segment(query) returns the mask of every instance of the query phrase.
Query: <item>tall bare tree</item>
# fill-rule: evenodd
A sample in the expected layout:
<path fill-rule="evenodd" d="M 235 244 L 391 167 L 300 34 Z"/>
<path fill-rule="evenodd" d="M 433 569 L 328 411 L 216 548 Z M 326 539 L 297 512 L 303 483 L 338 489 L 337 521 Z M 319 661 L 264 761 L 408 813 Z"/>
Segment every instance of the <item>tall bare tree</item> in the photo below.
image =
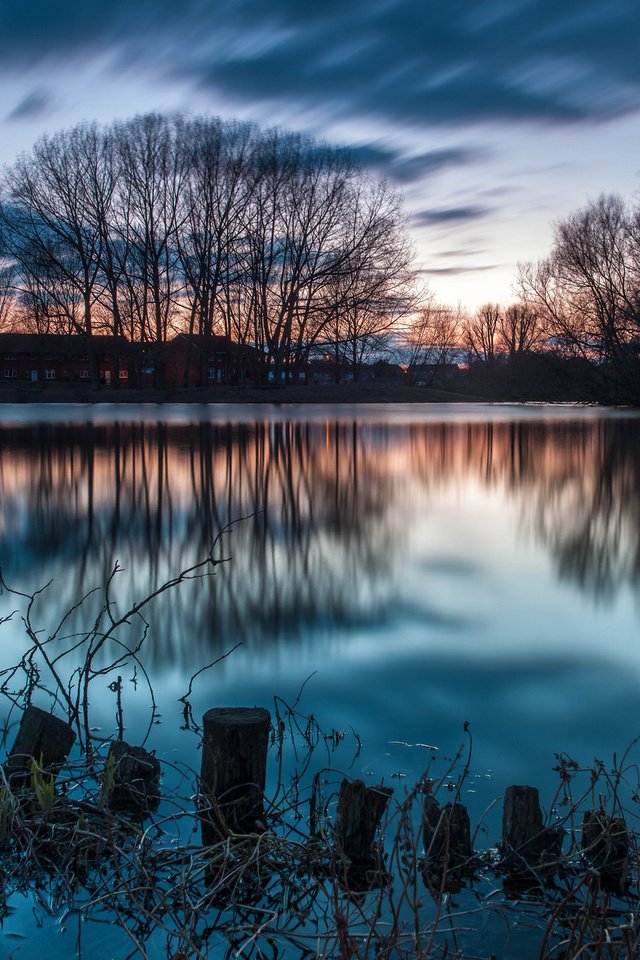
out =
<path fill-rule="evenodd" d="M 525 296 L 542 316 L 555 343 L 567 351 L 581 356 L 591 362 L 604 377 L 613 376 L 612 389 L 638 396 L 638 339 L 640 332 L 640 249 L 637 213 L 631 213 L 621 198 L 615 195 L 604 195 L 556 224 L 552 251 L 549 257 L 535 264 L 523 264 L 520 269 L 520 284 Z"/>
<path fill-rule="evenodd" d="M 499 347 L 500 326 L 502 319 L 502 308 L 496 303 L 486 303 L 479 307 L 476 313 L 466 318 L 464 325 L 464 340 L 471 359 L 484 362 L 492 365 L 496 359 Z"/>
<path fill-rule="evenodd" d="M 162 383 L 163 343 L 177 330 L 206 341 L 218 332 L 256 347 L 267 359 L 277 383 L 302 367 L 315 346 L 331 339 L 346 357 L 354 373 L 414 303 L 411 247 L 407 241 L 399 199 L 392 190 L 365 177 L 349 154 L 298 135 L 208 118 L 185 119 L 150 115 L 102 128 L 91 123 L 40 141 L 8 170 L 3 186 L 7 252 L 17 266 L 23 304 L 40 330 L 83 331 L 89 340 L 97 329 L 153 345 L 157 383 Z M 200 342 L 201 376 L 206 377 L 207 353 Z"/>
<path fill-rule="evenodd" d="M 16 287 L 17 271 L 14 263 L 9 260 L 3 259 L 0 254 L 0 330 L 7 330 L 17 321 L 17 308 Z"/>
<path fill-rule="evenodd" d="M 408 381 L 412 383 L 419 382 L 423 385 L 430 386 L 448 364 L 456 362 L 455 358 L 460 351 L 464 324 L 466 316 L 460 304 L 455 308 L 436 302 L 432 294 L 419 310 L 415 313 L 403 339 L 403 346 L 406 356 Z"/>
<path fill-rule="evenodd" d="M 116 127 L 120 166 L 121 211 L 114 232 L 128 248 L 127 272 L 131 291 L 138 280 L 139 294 L 132 298 L 132 304 L 139 312 L 139 339 L 159 344 L 166 341 L 173 320 L 179 312 L 183 287 L 179 264 L 177 235 L 183 224 L 184 211 L 180 202 L 187 175 L 187 156 L 181 146 L 183 129 L 182 121 L 172 122 L 158 115 L 147 115 Z M 155 368 L 157 385 L 163 384 L 162 354 L 157 353 Z"/>
<path fill-rule="evenodd" d="M 325 295 L 327 302 L 325 327 L 321 338 L 322 346 L 334 356 L 336 381 L 340 379 L 342 369 L 347 368 L 357 382 L 364 362 L 389 351 L 393 332 L 401 320 L 413 310 L 418 300 L 413 267 L 414 252 L 404 230 L 404 220 L 399 197 L 384 183 L 375 183 L 359 176 L 350 184 L 348 202 L 342 222 L 340 242 L 325 285 Z"/>
<path fill-rule="evenodd" d="M 89 214 L 90 204 L 88 185 L 91 176 L 85 142 L 95 134 L 92 125 L 82 125 L 69 131 L 39 138 L 30 154 L 21 156 L 6 174 L 6 190 L 10 206 L 10 219 L 6 231 L 9 252 L 24 273 L 38 283 L 44 282 L 45 278 L 69 287 L 82 304 L 82 321 L 76 331 L 86 336 L 92 382 L 97 385 L 98 376 L 97 360 L 92 346 L 93 322 L 93 309 L 98 293 L 102 238 Z M 52 288 L 48 293 L 55 299 L 56 293 Z M 71 314 L 72 322 L 76 324 L 76 316 Z"/>
<path fill-rule="evenodd" d="M 250 168 L 256 130 L 246 124 L 224 124 L 218 120 L 198 118 L 185 124 L 184 139 L 188 169 L 182 200 L 184 212 L 182 229 L 177 231 L 177 242 L 185 284 L 185 294 L 188 305 L 188 334 L 208 338 L 215 332 L 233 336 L 243 342 L 247 339 L 246 330 L 234 329 L 231 305 L 233 301 L 232 288 L 237 281 L 241 262 L 240 253 L 248 225 L 246 211 L 251 189 Z M 201 379 L 203 386 L 206 378 L 206 351 L 201 351 Z"/>
<path fill-rule="evenodd" d="M 524 301 L 509 305 L 503 310 L 499 319 L 498 328 L 498 343 L 500 351 L 504 352 L 511 359 L 528 352 L 541 345 L 544 338 L 544 329 L 539 311 L 531 304 Z"/>

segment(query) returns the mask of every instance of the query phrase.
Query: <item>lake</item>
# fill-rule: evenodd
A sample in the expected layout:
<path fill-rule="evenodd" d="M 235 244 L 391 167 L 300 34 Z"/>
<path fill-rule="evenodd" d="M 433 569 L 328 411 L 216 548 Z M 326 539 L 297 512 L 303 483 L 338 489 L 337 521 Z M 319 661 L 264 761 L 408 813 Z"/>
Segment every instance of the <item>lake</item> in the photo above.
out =
<path fill-rule="evenodd" d="M 49 628 L 86 590 L 104 583 L 117 560 L 123 569 L 113 587 L 119 604 L 131 603 L 210 552 L 224 560 L 211 579 L 191 581 L 158 598 L 148 613 L 149 631 L 143 654 L 160 714 L 149 739 L 160 755 L 198 765 L 198 739 L 183 728 L 183 696 L 193 673 L 239 644 L 231 654 L 195 679 L 191 699 L 196 720 L 209 706 L 272 705 L 274 694 L 317 718 L 324 729 L 346 732 L 340 764 L 353 776 L 402 788 L 420 776 L 429 760 L 442 768 L 466 740 L 465 721 L 473 734 L 473 758 L 462 796 L 474 821 L 511 782 L 538 785 L 545 810 L 551 804 L 557 780 L 555 754 L 565 753 L 587 767 L 597 758 L 608 764 L 640 733 L 640 415 L 578 406 L 446 405 L 382 406 L 154 405 L 4 405 L 0 410 L 0 562 L 6 583 L 28 593 L 53 580 L 38 602 L 38 623 Z M 124 676 L 125 734 L 133 743 L 146 731 L 150 705 L 143 688 Z M 95 725 L 109 733 L 113 728 L 115 697 L 105 681 L 94 693 Z M 24 642 L 18 620 L 3 625 L 3 667 L 17 658 Z M 499 803 L 486 819 L 491 842 L 499 836 Z M 71 621 L 80 629 L 93 608 L 91 596 Z M 0 595 L 0 617 L 17 606 L 13 597 Z"/>

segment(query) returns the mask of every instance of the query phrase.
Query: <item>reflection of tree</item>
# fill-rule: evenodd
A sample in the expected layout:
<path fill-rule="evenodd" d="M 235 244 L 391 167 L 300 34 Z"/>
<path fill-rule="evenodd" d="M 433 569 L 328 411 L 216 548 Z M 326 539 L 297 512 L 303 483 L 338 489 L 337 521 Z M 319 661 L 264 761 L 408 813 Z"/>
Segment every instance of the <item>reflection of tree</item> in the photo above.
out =
<path fill-rule="evenodd" d="M 117 558 L 126 571 L 120 580 L 123 602 L 146 595 L 154 584 L 205 555 L 219 530 L 232 519 L 250 517 L 223 537 L 220 554 L 234 558 L 210 582 L 189 584 L 157 606 L 153 620 L 156 656 L 202 662 L 208 646 L 218 650 L 242 639 L 250 644 L 303 638 L 313 630 L 329 633 L 334 626 L 377 621 L 393 599 L 411 517 L 418 507 L 406 497 L 417 482 L 429 499 L 441 488 L 478 486 L 504 494 L 518 504 L 525 528 L 550 550 L 561 576 L 602 597 L 612 593 L 624 582 L 637 585 L 640 573 L 640 456 L 636 419 L 605 419 L 590 421 L 439 423 L 393 427 L 303 422 L 175 425 L 164 423 L 11 427 L 0 430 L 0 561 L 7 580 L 27 590 L 54 576 L 56 590 L 46 597 L 53 617 L 88 587 L 104 581 Z"/>
<path fill-rule="evenodd" d="M 603 421 L 593 428 L 589 469 L 576 472 L 537 500 L 537 530 L 556 558 L 560 575 L 572 580 L 599 596 L 612 596 L 624 582 L 637 586 L 640 578 L 640 456 L 637 421 Z"/>
<path fill-rule="evenodd" d="M 475 477 L 483 486 L 501 489 L 519 502 L 526 525 L 550 550 L 561 577 L 573 581 L 599 597 L 611 595 L 625 582 L 636 586 L 640 578 L 640 469 L 639 422 L 634 419 L 608 419 L 590 421 L 441 424 L 411 428 L 411 468 L 430 489 Z"/>
<path fill-rule="evenodd" d="M 54 575 L 57 589 L 48 601 L 57 608 L 105 578 L 117 558 L 127 572 L 120 582 L 124 600 L 146 595 L 155 583 L 207 553 L 219 530 L 232 519 L 250 517 L 223 538 L 221 550 L 234 561 L 220 568 L 213 582 L 188 585 L 157 608 L 153 629 L 159 655 L 175 657 L 205 641 L 220 647 L 239 640 L 279 639 L 309 630 L 373 617 L 392 589 L 389 578 L 394 556 L 387 509 L 392 492 L 385 459 L 367 429 L 367 436 L 356 426 L 291 423 L 180 426 L 158 423 L 4 428 L 0 456 L 0 489 L 3 499 L 4 528 L 0 531 L 0 555 L 7 580 L 31 587 Z"/>

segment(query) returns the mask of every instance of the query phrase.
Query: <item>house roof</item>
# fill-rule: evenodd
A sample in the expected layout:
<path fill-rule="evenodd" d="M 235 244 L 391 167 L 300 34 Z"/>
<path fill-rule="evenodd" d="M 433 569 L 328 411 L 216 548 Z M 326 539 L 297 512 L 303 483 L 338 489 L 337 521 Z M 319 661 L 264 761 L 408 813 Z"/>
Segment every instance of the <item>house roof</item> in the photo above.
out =
<path fill-rule="evenodd" d="M 33 354 L 54 354 L 69 357 L 86 356 L 90 349 L 96 353 L 136 354 L 140 352 L 146 355 L 162 355 L 170 352 L 177 347 L 193 349 L 199 352 L 215 350 L 260 359 L 263 355 L 255 347 L 234 342 L 229 337 L 218 335 L 209 337 L 179 333 L 169 341 L 160 343 L 148 342 L 130 342 L 124 337 L 115 337 L 111 335 L 93 335 L 89 338 L 79 334 L 0 333 L 0 353 Z"/>
<path fill-rule="evenodd" d="M 123 337 L 115 337 L 108 335 L 95 335 L 90 338 L 76 334 L 39 334 L 17 333 L 0 333 L 0 352 L 23 353 L 54 353 L 69 356 L 87 355 L 89 342 L 94 352 L 113 352 L 115 348 L 120 352 L 124 351 L 132 345 Z"/>
<path fill-rule="evenodd" d="M 230 352 L 251 355 L 258 358 L 263 355 L 255 346 L 235 342 L 229 337 L 225 335 L 216 335 L 206 336 L 198 334 L 179 333 L 175 336 L 165 345 L 165 349 L 171 349 L 171 345 L 184 345 L 199 351 L 224 350 Z"/>

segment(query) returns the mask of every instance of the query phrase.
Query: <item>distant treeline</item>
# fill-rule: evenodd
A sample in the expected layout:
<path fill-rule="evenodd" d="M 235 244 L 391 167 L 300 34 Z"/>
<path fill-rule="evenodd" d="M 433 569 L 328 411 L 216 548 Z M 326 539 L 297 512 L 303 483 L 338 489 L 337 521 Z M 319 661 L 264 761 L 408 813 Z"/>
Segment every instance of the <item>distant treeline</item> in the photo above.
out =
<path fill-rule="evenodd" d="M 463 382 L 470 389 L 485 396 L 531 399 L 587 399 L 614 402 L 640 403 L 640 206 L 629 208 L 618 195 L 602 196 L 555 225 L 551 255 L 536 263 L 520 264 L 518 274 L 519 301 L 505 308 L 488 302 L 471 315 L 430 303 L 425 304 L 412 325 L 410 373 L 426 362 L 434 383 L 440 371 L 461 347 L 469 368 Z"/>
<path fill-rule="evenodd" d="M 420 285 L 399 194 L 364 173 L 349 153 L 289 132 L 212 118 L 148 115 L 103 127 L 87 123 L 42 139 L 5 171 L 0 186 L 0 329 L 80 334 L 87 338 L 90 358 L 92 335 L 107 333 L 150 344 L 164 343 L 179 331 L 207 338 L 218 333 L 258 348 L 274 383 L 299 376 L 309 359 L 322 358 L 333 365 L 336 382 L 347 375 L 357 380 L 365 362 L 386 359 L 402 366 L 410 383 L 462 387 L 485 396 L 590 399 L 637 403 L 640 396 L 640 212 L 615 195 L 602 197 L 556 224 L 553 247 L 547 259 L 519 266 L 518 301 L 507 307 L 486 303 L 474 313 L 440 304 Z"/>

